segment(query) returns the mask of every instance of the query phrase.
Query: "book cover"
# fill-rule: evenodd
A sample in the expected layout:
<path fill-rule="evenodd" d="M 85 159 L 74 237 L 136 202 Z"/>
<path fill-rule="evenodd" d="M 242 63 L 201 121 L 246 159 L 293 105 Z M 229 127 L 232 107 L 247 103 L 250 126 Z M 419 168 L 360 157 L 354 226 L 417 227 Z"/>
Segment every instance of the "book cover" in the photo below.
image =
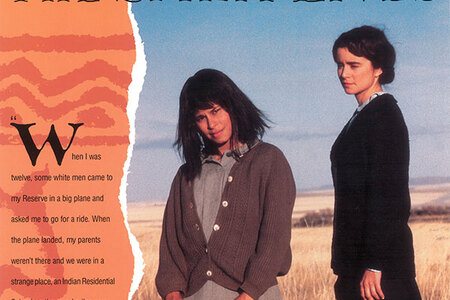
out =
<path fill-rule="evenodd" d="M 437 176 L 448 179 L 450 125 L 447 118 L 450 108 L 444 101 L 448 92 L 449 66 L 449 1 L 425 0 L 382 1 L 378 0 L 274 0 L 208 1 L 190 0 L 3 0 L 0 4 L 0 166 L 0 299 L 158 299 L 154 283 L 158 260 L 158 246 L 162 214 L 172 179 L 182 162 L 171 146 L 175 138 L 179 95 L 184 82 L 201 68 L 215 68 L 227 74 L 272 121 L 270 130 L 263 139 L 278 146 L 285 154 L 292 167 L 298 190 L 331 189 L 329 153 L 332 143 L 356 106 L 354 99 L 345 95 L 337 78 L 331 48 L 340 33 L 365 24 L 382 28 L 397 50 L 396 80 L 385 88 L 398 99 L 410 131 L 411 158 L 410 175 L 414 178 Z M 329 263 L 328 245 L 331 237 L 324 233 L 318 238 L 325 245 L 315 269 L 302 269 L 299 247 L 302 237 L 293 237 L 294 262 L 290 273 L 279 281 L 285 299 L 331 299 L 333 278 Z M 450 278 L 437 275 L 431 279 L 445 284 Z M 318 200 L 312 209 L 329 207 Z M 430 300 L 442 297 L 430 290 Z M 419 288 L 425 275 L 418 273 Z M 297 218 L 304 212 L 302 207 L 293 218 Z"/>

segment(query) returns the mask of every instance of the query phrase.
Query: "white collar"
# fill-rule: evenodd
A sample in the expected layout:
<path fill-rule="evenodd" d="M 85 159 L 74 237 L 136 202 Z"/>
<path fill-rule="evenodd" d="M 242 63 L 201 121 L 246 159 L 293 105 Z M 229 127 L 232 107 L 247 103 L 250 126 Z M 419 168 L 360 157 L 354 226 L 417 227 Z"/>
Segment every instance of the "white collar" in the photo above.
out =
<path fill-rule="evenodd" d="M 381 92 L 377 92 L 371 95 L 369 99 L 362 104 L 358 106 L 357 111 L 358 112 L 359 112 L 365 107 L 374 99 L 379 96 L 384 95 L 382 94 L 386 94 L 386 92 L 382 91 Z"/>

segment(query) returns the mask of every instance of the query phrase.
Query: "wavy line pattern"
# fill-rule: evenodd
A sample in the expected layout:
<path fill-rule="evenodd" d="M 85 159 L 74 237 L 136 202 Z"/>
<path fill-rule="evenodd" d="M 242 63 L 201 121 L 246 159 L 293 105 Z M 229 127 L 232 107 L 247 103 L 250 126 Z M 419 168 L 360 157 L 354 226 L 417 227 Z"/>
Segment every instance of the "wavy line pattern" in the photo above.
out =
<path fill-rule="evenodd" d="M 73 145 L 84 146 L 109 146 L 124 145 L 129 143 L 129 138 L 127 134 L 123 136 L 90 136 L 78 137 L 73 141 Z M 0 145 L 23 145 L 22 141 L 18 135 L 12 135 L 8 134 L 0 133 Z M 36 134 L 32 136 L 34 141 L 45 141 L 48 135 Z M 59 136 L 60 141 L 64 148 L 68 143 L 70 138 L 63 136 Z M 39 143 L 38 147 L 42 147 Z"/>
<path fill-rule="evenodd" d="M 101 77 L 91 81 L 85 81 L 79 84 L 73 88 L 69 90 L 59 94 L 52 96 L 46 96 L 40 92 L 37 85 L 34 85 L 24 80 L 19 76 L 14 75 L 0 82 L 0 91 L 10 88 L 11 85 L 20 85 L 23 89 L 27 89 L 35 98 L 41 100 L 45 100 L 45 103 L 42 103 L 43 105 L 51 107 L 57 104 L 63 100 L 67 100 L 78 99 L 87 91 L 93 88 L 98 88 L 100 87 L 108 89 L 120 95 L 125 98 L 128 97 L 128 89 L 124 89 L 117 86 L 113 84 L 106 78 Z M 6 101 L 8 99 L 0 99 L 0 105 Z"/>
<path fill-rule="evenodd" d="M 51 52 L 86 52 L 96 50 L 134 50 L 135 48 L 133 35 L 130 34 L 114 35 L 103 37 L 96 37 L 88 35 L 60 35 L 47 37 L 33 36 L 26 34 L 16 37 L 0 37 L 0 51 L 12 51 L 17 50 L 26 52 L 28 51 Z"/>
<path fill-rule="evenodd" d="M 106 110 L 100 107 L 93 107 L 88 109 L 82 110 L 77 113 L 78 120 L 83 120 L 84 124 L 84 126 L 88 127 L 97 128 L 107 128 L 111 127 L 115 124 L 115 120 L 109 116 Z"/>
<path fill-rule="evenodd" d="M 123 170 L 129 143 L 129 121 L 127 117 L 128 87 L 131 82 L 131 74 L 136 55 L 134 37 L 126 5 L 117 6 L 101 0 L 93 14 L 82 9 L 70 10 L 70 19 L 63 18 L 67 12 L 67 4 L 64 9 L 33 6 L 21 11 L 19 16 L 16 9 L 4 12 L 11 18 L 12 27 L 0 34 L 0 145 L 10 159 L 2 165 L 3 169 L 12 171 L 19 170 L 25 174 L 48 174 L 60 172 L 93 174 L 104 171 L 119 179 L 124 175 Z M 41 299 L 45 296 L 50 299 L 73 298 L 100 295 L 105 299 L 124 298 L 129 294 L 133 273 L 133 258 L 126 229 L 123 225 L 121 203 L 105 201 L 89 208 L 93 213 L 98 212 L 110 216 L 112 220 L 119 220 L 97 228 L 84 224 L 79 224 L 67 232 L 68 224 L 30 223 L 14 228 L 7 227 L 5 233 L 23 236 L 52 236 L 56 233 L 76 237 L 99 235 L 102 239 L 99 245 L 91 244 L 88 248 L 56 243 L 48 243 L 20 249 L 19 254 L 49 258 L 102 256 L 107 263 L 87 269 L 67 264 L 53 264 L 38 266 L 17 265 L 8 259 L 15 256 L 15 248 L 0 249 L 0 297 Z M 58 207 L 41 202 L 18 204 L 10 200 L 12 195 L 53 195 L 69 192 L 91 195 L 92 185 L 72 183 L 65 185 L 58 183 L 43 186 L 37 181 L 22 184 L 3 181 L 0 188 L 0 208 L 7 216 L 84 215 L 85 209 L 70 206 Z M 70 150 L 81 153 L 86 148 L 94 148 L 96 153 L 105 153 L 100 163 L 68 164 L 63 169 L 55 163 L 50 145 L 46 144 L 44 158 L 50 157 L 50 162 L 40 157 L 38 163 L 46 169 L 37 173 L 28 160 L 26 150 L 17 130 L 10 125 L 10 121 L 24 123 L 38 123 L 31 134 L 39 149 L 48 136 L 51 124 L 55 124 L 62 147 L 67 147 L 72 134 L 66 123 L 86 123 L 74 139 Z M 55 284 L 47 286 L 15 285 L 8 279 L 40 278 L 57 279 L 64 277 L 101 276 L 108 273 L 117 278 L 116 286 L 75 286 L 67 284 Z M 120 179 L 103 183 L 97 187 L 107 199 L 117 200 Z M 103 249 L 110 246 L 117 247 L 116 251 L 106 253 Z M 105 16 L 113 22 L 104 22 Z M 122 269 L 119 275 L 116 271 L 118 267 Z M 97 18 L 85 17 L 97 14 Z M 109 239 L 112 232 L 116 238 Z M 32 18 L 31 23 L 25 18 Z M 12 32 L 16 35 L 7 37 Z"/>
<path fill-rule="evenodd" d="M 105 129 L 113 127 L 116 123 L 116 121 L 113 117 L 109 116 L 107 111 L 101 107 L 92 107 L 85 109 L 84 107 L 80 107 L 78 112 L 76 120 L 80 120 L 84 123 L 84 127 L 89 128 Z M 17 111 L 17 109 L 11 105 L 0 108 L 0 116 L 2 116 L 0 119 L 0 127 L 6 127 L 11 128 L 10 122 L 14 122 L 20 124 L 24 123 L 23 119 Z M 14 115 L 14 120 L 9 118 Z M 39 123 L 34 120 L 33 122 Z"/>
<path fill-rule="evenodd" d="M 88 62 L 82 67 L 60 76 L 52 80 L 45 79 L 37 67 L 31 62 L 25 58 L 19 58 L 8 64 L 0 65 L 0 81 L 13 75 L 18 75 L 33 84 L 38 85 L 39 91 L 46 96 L 54 96 L 62 93 L 88 80 L 94 80 L 100 77 L 105 77 L 111 81 L 114 84 L 124 89 L 126 89 L 131 82 L 131 75 L 125 71 L 119 71 L 117 67 L 110 64 L 103 60 L 98 59 L 93 61 Z"/>
<path fill-rule="evenodd" d="M 53 107 L 49 107 L 43 104 L 46 101 L 37 99 L 30 91 L 18 83 L 16 83 L 0 91 L 0 98 L 3 102 L 12 97 L 18 97 L 31 109 L 47 120 L 55 120 L 66 114 L 72 110 L 84 105 L 93 105 L 102 102 L 107 102 L 119 108 L 123 111 L 126 111 L 127 99 L 108 88 L 102 87 L 94 87 L 82 94 L 80 98 L 71 101 L 65 100 Z"/>

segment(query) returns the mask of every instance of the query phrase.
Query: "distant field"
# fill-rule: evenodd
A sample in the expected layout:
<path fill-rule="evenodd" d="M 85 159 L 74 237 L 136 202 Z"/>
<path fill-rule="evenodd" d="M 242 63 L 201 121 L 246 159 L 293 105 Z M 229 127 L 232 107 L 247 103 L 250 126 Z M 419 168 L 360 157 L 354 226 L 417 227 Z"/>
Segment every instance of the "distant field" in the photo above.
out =
<path fill-rule="evenodd" d="M 325 227 L 305 228 L 294 228 L 292 238 L 293 262 L 290 272 L 279 280 L 280 286 L 286 300 L 300 299 L 323 300 L 333 299 L 333 286 L 335 278 L 329 266 L 332 229 L 329 225 Z M 417 281 L 424 300 L 437 300 L 450 299 L 450 223 L 444 218 L 431 221 L 416 221 L 410 225 L 413 232 L 416 261 Z M 154 280 L 158 263 L 158 250 L 164 206 L 145 203 L 130 203 L 128 207 L 128 216 L 131 229 L 138 240 L 146 262 L 145 273 L 139 289 L 134 296 L 132 300 L 160 299 L 156 292 Z M 439 185 L 435 186 L 423 186 L 411 188 L 412 206 L 416 208 L 429 205 L 450 206 L 450 185 Z M 293 218 L 297 219 L 309 212 L 333 207 L 333 191 L 319 191 L 299 194 L 295 205 Z"/>

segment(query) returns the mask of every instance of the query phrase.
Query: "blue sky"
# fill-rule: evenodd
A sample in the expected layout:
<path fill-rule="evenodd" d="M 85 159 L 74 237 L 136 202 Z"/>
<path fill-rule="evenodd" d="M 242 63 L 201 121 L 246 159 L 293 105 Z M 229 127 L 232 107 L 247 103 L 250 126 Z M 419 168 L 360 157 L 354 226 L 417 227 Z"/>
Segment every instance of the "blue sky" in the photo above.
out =
<path fill-rule="evenodd" d="M 449 1 L 414 1 L 348 0 L 315 2 L 279 0 L 270 1 L 190 1 L 164 0 L 134 3 L 132 8 L 144 43 L 147 62 L 147 73 L 136 116 L 136 142 L 128 178 L 128 201 L 152 200 L 165 201 L 171 182 L 181 162 L 172 147 L 178 115 L 178 97 L 185 80 L 201 68 L 215 68 L 225 72 L 274 123 L 263 140 L 273 143 L 283 150 L 291 165 L 298 189 L 308 189 L 331 184 L 329 150 L 336 137 L 356 107 L 355 97 L 344 94 L 336 75 L 336 68 L 331 53 L 332 44 L 341 32 L 364 24 L 376 26 L 383 29 L 397 51 L 396 79 L 384 89 L 393 94 L 399 102 L 410 132 L 411 161 L 410 177 L 450 176 L 450 106 L 448 102 L 450 92 Z"/>

